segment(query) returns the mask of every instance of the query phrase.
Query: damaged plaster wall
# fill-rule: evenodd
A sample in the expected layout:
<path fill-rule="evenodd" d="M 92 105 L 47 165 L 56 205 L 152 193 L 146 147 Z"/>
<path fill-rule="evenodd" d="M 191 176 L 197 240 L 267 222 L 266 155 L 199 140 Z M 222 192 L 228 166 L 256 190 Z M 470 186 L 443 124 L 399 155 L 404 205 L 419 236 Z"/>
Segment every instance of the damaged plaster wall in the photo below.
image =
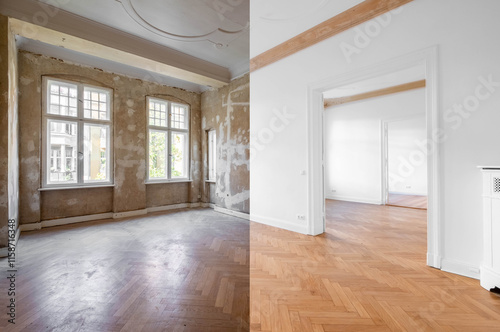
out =
<path fill-rule="evenodd" d="M 10 31 L 8 18 L 0 15 L 0 248 L 4 248 L 8 246 L 9 239 L 8 230 L 8 219 L 18 221 L 19 182 L 18 131 L 17 94 L 17 51 L 14 37 Z"/>
<path fill-rule="evenodd" d="M 45 220 L 110 212 L 121 212 L 139 210 L 154 206 L 160 206 L 178 203 L 197 202 L 200 191 L 201 172 L 199 168 L 201 155 L 199 147 L 201 122 L 200 95 L 196 93 L 111 73 L 95 68 L 68 63 L 60 60 L 24 51 L 19 51 L 19 72 L 20 92 L 19 101 L 21 146 L 20 147 L 21 165 L 20 194 L 20 224 L 36 223 Z M 42 79 L 44 75 L 113 88 L 113 120 L 114 188 L 87 188 L 63 190 L 39 191 L 41 183 L 41 149 Z M 146 96 L 157 96 L 180 101 L 189 104 L 191 112 L 191 182 L 177 183 L 146 184 L 146 146 L 147 142 L 146 113 Z"/>
<path fill-rule="evenodd" d="M 216 139 L 217 143 L 216 150 L 217 155 L 216 170 L 217 175 L 215 183 L 202 181 L 202 202 L 212 203 L 220 207 L 239 212 L 249 213 L 250 206 L 249 195 L 249 102 L 249 76 L 248 74 L 232 81 L 229 85 L 219 89 L 204 92 L 201 99 L 202 117 L 202 139 L 203 173 L 204 180 L 208 178 L 208 130 L 216 129 Z"/>

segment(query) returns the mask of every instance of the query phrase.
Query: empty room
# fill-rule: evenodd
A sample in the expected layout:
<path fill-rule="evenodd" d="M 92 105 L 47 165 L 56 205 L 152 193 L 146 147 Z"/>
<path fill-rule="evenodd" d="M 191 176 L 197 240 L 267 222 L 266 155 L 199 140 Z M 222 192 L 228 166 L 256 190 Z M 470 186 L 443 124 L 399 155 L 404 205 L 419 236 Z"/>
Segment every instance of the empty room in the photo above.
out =
<path fill-rule="evenodd" d="M 500 331 L 500 301 L 498 289 L 500 283 L 498 174 L 500 158 L 496 127 L 500 121 L 500 67 L 498 61 L 500 45 L 497 41 L 499 3 L 494 1 L 317 1 L 303 5 L 298 1 L 250 1 L 250 118 L 252 158 L 250 163 L 251 187 L 250 327 L 254 331 Z M 427 210 L 387 205 L 388 194 L 423 197 L 428 201 Z M 384 161 L 384 124 L 388 128 L 387 142 L 395 145 Z M 398 73 L 411 72 L 411 68 L 423 68 L 420 73 L 397 79 Z M 415 89 L 402 91 L 401 87 L 419 81 Z M 398 162 L 389 164 L 390 173 L 384 170 L 394 153 Z"/>
<path fill-rule="evenodd" d="M 157 1 L 1 1 L 1 16 L 2 102 L 2 175 L 2 212 L 2 271 L 2 305 L 8 312 L 1 321 L 0 329 L 7 331 L 249 331 L 249 135 L 248 2 L 241 1 L 222 8 L 209 2 Z"/>
<path fill-rule="evenodd" d="M 0 242 L 2 331 L 178 331 L 190 332 L 259 331 L 500 331 L 500 159 L 497 128 L 500 122 L 500 45 L 498 41 L 500 2 L 492 0 L 191 0 L 0 0 Z"/>

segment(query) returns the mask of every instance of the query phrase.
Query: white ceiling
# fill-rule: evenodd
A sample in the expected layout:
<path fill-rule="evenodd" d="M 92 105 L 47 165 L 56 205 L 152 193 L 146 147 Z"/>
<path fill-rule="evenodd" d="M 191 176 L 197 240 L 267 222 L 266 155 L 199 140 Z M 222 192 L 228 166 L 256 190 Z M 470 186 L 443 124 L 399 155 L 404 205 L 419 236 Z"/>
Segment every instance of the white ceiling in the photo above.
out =
<path fill-rule="evenodd" d="M 266 39 L 251 43 L 250 59 L 315 26 L 355 6 L 365 0 L 260 0 L 251 0 L 250 4 L 251 18 L 250 25 L 256 36 L 267 35 Z M 268 31 L 273 31 L 272 35 Z"/>
<path fill-rule="evenodd" d="M 238 5 L 231 5 L 226 1 L 202 0 L 90 0 L 80 1 L 58 0 L 37 0 L 41 2 L 51 4 L 63 10 L 159 44 L 230 69 L 238 66 L 243 61 L 248 60 L 249 46 L 249 0 L 229 1 Z M 220 2 L 227 5 L 223 7 L 215 5 Z"/>
<path fill-rule="evenodd" d="M 367 92 L 369 92 L 394 86 L 425 79 L 425 69 L 424 64 L 381 76 L 346 85 L 329 90 L 323 93 L 324 99 L 331 98 L 337 98 L 351 96 Z"/>
<path fill-rule="evenodd" d="M 229 1 L 211 0 L 87 0 L 83 1 L 69 0 L 0 0 L 0 12 L 6 15 L 82 38 L 158 61 L 168 63 L 181 68 L 226 82 L 247 72 L 249 67 L 249 0 L 233 0 Z M 152 74 L 127 66 L 87 55 L 84 51 L 80 53 L 26 38 L 19 38 L 18 46 L 22 49 L 40 53 L 126 75 L 143 78 Z M 194 91 L 204 91 L 204 86 L 165 77 L 160 80 L 165 84 L 174 85 Z"/>

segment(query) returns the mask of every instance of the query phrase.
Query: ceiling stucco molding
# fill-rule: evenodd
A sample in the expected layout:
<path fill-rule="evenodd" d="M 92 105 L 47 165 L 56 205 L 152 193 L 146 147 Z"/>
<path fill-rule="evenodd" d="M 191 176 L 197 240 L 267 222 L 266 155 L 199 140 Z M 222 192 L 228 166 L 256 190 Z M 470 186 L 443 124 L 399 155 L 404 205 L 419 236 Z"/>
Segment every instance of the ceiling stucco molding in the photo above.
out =
<path fill-rule="evenodd" d="M 232 13 L 236 12 L 235 7 L 230 10 L 222 10 L 214 5 L 214 1 L 198 0 L 193 1 L 177 0 L 172 0 L 175 4 L 176 11 L 170 9 L 174 4 L 156 0 L 145 0 L 141 1 L 133 0 L 117 0 L 123 7 L 126 13 L 138 24 L 151 32 L 163 37 L 179 41 L 188 42 L 207 41 L 212 43 L 218 48 L 225 48 L 235 39 L 249 27 L 249 22 L 240 22 L 236 19 L 232 19 L 226 12 Z M 154 8 L 157 10 L 150 10 Z"/>
<path fill-rule="evenodd" d="M 175 67 L 187 73 L 204 76 L 210 80 L 218 81 L 216 86 L 226 84 L 232 79 L 229 69 L 198 57 L 193 56 L 155 42 L 150 41 L 117 29 L 61 9 L 56 9 L 48 5 L 43 7 L 38 2 L 27 0 L 18 1 L 0 0 L 0 13 L 11 18 L 16 18 L 29 24 L 31 28 L 20 35 L 35 41 L 39 30 L 36 26 L 49 29 L 76 37 L 136 56 L 148 59 L 149 66 L 143 69 L 153 73 L 166 72 L 160 69 L 166 66 Z M 51 56 L 63 58 L 65 54 L 58 56 L 58 49 L 64 52 L 63 45 L 53 45 Z M 35 19 L 44 13 L 47 17 L 46 22 L 39 22 Z M 88 55 L 92 49 L 78 49 L 77 52 Z M 215 86 L 210 82 L 201 83 L 197 80 L 197 84 Z M 188 81 L 191 79 L 173 76 L 181 80 Z M 135 75 L 128 71 L 125 75 Z M 29 50 L 36 53 L 35 49 Z M 130 64 L 136 67 L 135 63 Z M 117 68 L 113 67 L 112 72 Z M 46 8 L 46 12 L 41 9 Z M 36 22 L 41 24 L 33 24 Z"/>

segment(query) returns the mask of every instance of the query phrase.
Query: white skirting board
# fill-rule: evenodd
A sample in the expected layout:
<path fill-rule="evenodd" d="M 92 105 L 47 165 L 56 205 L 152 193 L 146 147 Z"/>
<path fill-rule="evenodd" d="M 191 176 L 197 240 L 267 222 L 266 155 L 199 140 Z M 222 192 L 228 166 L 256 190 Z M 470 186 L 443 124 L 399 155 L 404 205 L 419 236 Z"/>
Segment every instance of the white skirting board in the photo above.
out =
<path fill-rule="evenodd" d="M 475 279 L 480 279 L 480 271 L 479 267 L 468 264 L 464 262 L 459 261 L 450 259 L 442 259 L 441 266 L 442 271 L 448 272 L 456 274 Z"/>
<path fill-rule="evenodd" d="M 176 204 L 164 206 L 153 207 L 147 208 L 147 213 L 157 212 L 164 211 L 180 209 L 192 208 L 205 207 L 209 207 L 207 203 L 179 203 L 181 204 Z"/>
<path fill-rule="evenodd" d="M 251 221 L 275 227 L 280 228 L 299 233 L 308 235 L 308 228 L 306 224 L 299 224 L 290 222 L 285 220 L 281 220 L 273 218 L 263 217 L 251 213 L 250 218 Z"/>
<path fill-rule="evenodd" d="M 190 208 L 211 208 L 218 212 L 249 220 L 249 215 L 241 212 L 229 210 L 224 208 L 218 207 L 210 203 L 182 203 L 180 204 L 176 204 L 164 206 L 154 207 L 139 210 L 114 213 L 107 213 L 90 215 L 48 220 L 36 223 L 20 225 L 18 232 L 22 232 L 38 230 L 43 228 L 70 224 L 90 221 L 108 219 L 120 219 L 130 217 L 145 215 L 148 213 L 165 211 Z M 5 256 L 1 256 L 4 250 L 7 255 L 7 248 L 0 248 L 0 257 L 7 257 Z M 20 237 L 18 233 L 17 238 Z"/>
<path fill-rule="evenodd" d="M 482 266 L 480 271 L 481 275 L 480 282 L 481 286 L 487 290 L 491 290 L 492 288 L 499 287 L 500 289 L 500 274 L 486 267 Z"/>
<path fill-rule="evenodd" d="M 371 204 L 376 205 L 380 205 L 383 203 L 379 200 L 366 198 L 356 197 L 334 196 L 336 195 L 326 195 L 325 198 L 327 199 L 343 201 L 359 203 Z"/>
<path fill-rule="evenodd" d="M 243 219 L 248 220 L 250 220 L 250 218 L 249 214 L 231 210 L 216 206 L 214 206 L 214 211 L 217 212 L 229 215 Z"/>

